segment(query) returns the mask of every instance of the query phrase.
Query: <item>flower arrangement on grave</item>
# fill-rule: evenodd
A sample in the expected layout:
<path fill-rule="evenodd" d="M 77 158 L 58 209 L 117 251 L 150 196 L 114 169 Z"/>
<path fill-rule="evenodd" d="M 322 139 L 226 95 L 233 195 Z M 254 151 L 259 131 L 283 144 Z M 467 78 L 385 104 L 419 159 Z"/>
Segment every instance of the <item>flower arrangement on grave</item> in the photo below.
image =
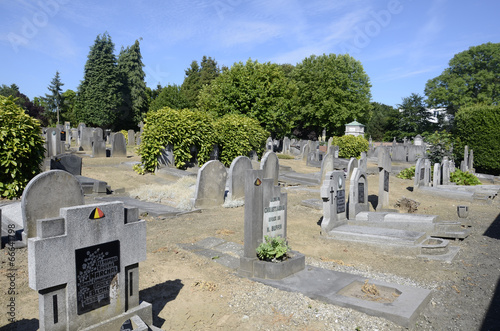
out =
<path fill-rule="evenodd" d="M 275 237 L 265 236 L 265 241 L 260 244 L 256 249 L 257 255 L 260 260 L 274 262 L 280 262 L 286 260 L 289 256 L 290 247 L 288 245 L 285 238 L 279 237 L 280 236 Z"/>

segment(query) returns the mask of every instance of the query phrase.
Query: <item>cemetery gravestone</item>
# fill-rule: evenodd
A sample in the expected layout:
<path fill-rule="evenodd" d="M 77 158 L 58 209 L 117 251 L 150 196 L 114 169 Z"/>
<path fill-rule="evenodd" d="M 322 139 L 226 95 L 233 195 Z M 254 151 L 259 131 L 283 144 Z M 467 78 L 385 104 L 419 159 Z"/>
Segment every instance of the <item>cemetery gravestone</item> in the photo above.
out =
<path fill-rule="evenodd" d="M 442 164 L 442 184 L 445 185 L 449 185 L 450 183 L 450 162 L 448 159 L 448 157 L 443 157 Z"/>
<path fill-rule="evenodd" d="M 77 128 L 77 137 L 76 135 L 77 141 L 77 145 L 78 147 L 82 147 L 82 142 L 83 132 L 86 126 L 84 123 L 80 123 Z"/>
<path fill-rule="evenodd" d="M 289 154 L 290 152 L 290 139 L 288 137 L 284 137 L 283 142 L 283 146 L 282 153 L 285 154 Z"/>
<path fill-rule="evenodd" d="M 50 157 L 55 156 L 62 153 L 62 147 L 61 143 L 60 130 L 57 128 L 48 128 L 46 131 L 46 136 L 47 156 Z"/>
<path fill-rule="evenodd" d="M 407 161 L 407 157 L 406 155 L 407 151 L 407 147 L 403 145 L 397 144 L 393 146 L 392 155 L 392 160 L 400 162 L 405 162 Z"/>
<path fill-rule="evenodd" d="M 264 178 L 264 170 L 247 170 L 245 178 L 245 201 L 244 242 L 244 253 L 240 260 L 240 266 L 239 273 L 246 277 L 252 277 L 276 279 L 280 279 L 304 269 L 305 265 L 305 256 L 295 251 L 295 256 L 285 261 L 277 263 L 261 261 L 257 259 L 256 248 L 265 240 L 264 236 L 279 236 L 286 239 L 287 217 L 287 193 L 281 193 L 280 187 L 273 184 L 273 180 L 269 178 Z"/>
<path fill-rule="evenodd" d="M 367 156 L 366 152 L 361 152 L 361 154 L 358 164 L 359 162 L 358 167 L 362 172 L 366 173 L 367 171 L 367 162 L 368 164 Z"/>
<path fill-rule="evenodd" d="M 127 131 L 128 137 L 128 146 L 135 146 L 135 134 L 134 130 L 129 130 Z"/>
<path fill-rule="evenodd" d="M 436 187 L 441 184 L 441 167 L 439 163 L 435 163 L 434 165 L 433 172 L 433 187 Z"/>
<path fill-rule="evenodd" d="M 126 142 L 124 135 L 120 132 L 116 132 L 112 137 L 111 157 L 126 157 L 127 155 Z"/>
<path fill-rule="evenodd" d="M 106 157 L 106 147 L 105 142 L 103 139 L 102 133 L 102 129 L 100 128 L 96 128 L 93 133 L 92 144 L 92 157 Z"/>
<path fill-rule="evenodd" d="M 94 129 L 92 128 L 83 127 L 82 130 L 81 140 L 81 144 L 80 146 L 82 150 L 87 151 L 92 151 L 92 143 L 94 135 L 93 136 Z"/>
<path fill-rule="evenodd" d="M 350 179 L 349 198 L 349 219 L 354 220 L 359 212 L 365 211 L 369 211 L 368 192 L 368 182 L 365 173 L 359 168 L 354 168 Z"/>
<path fill-rule="evenodd" d="M 55 217 L 59 216 L 59 209 L 65 207 L 75 206 L 84 204 L 84 195 L 80 184 L 76 178 L 68 172 L 60 170 L 53 170 L 39 174 L 34 177 L 27 185 L 23 193 L 21 200 L 21 206 L 24 230 L 22 235 L 23 237 L 23 242 L 27 243 L 27 238 L 32 238 L 37 236 L 37 231 L 36 220 L 41 219 Z"/>
<path fill-rule="evenodd" d="M 326 174 L 334 170 L 335 161 L 334 156 L 333 154 L 329 153 L 327 154 L 326 154 L 322 161 L 321 166 L 321 172 L 320 183 L 324 183 L 323 182 L 326 176 Z"/>
<path fill-rule="evenodd" d="M 326 177 L 321 188 L 321 197 L 323 201 L 323 218 L 321 224 L 322 234 L 327 235 L 333 228 L 347 223 L 346 212 L 346 192 L 344 172 L 337 170 L 326 174 Z"/>
<path fill-rule="evenodd" d="M 424 177 L 424 186 L 430 186 L 431 180 L 431 163 L 429 159 L 425 159 L 424 162 L 424 170 L 425 168 Z"/>
<path fill-rule="evenodd" d="M 308 156 L 310 152 L 310 148 L 309 144 L 305 144 L 302 149 L 302 160 L 306 160 L 307 161 Z"/>
<path fill-rule="evenodd" d="M 72 154 L 62 154 L 52 157 L 50 160 L 50 170 L 63 170 L 68 172 L 75 176 L 80 176 L 82 168 L 82 158 L 76 155 Z"/>
<path fill-rule="evenodd" d="M 158 158 L 158 165 L 160 166 L 175 167 L 175 159 L 173 151 L 174 147 L 172 144 L 167 144 L 164 149 L 160 152 L 160 154 Z"/>
<path fill-rule="evenodd" d="M 389 179 L 390 173 L 392 169 L 391 158 L 389 152 L 386 148 L 380 147 L 379 155 L 378 159 L 379 179 L 379 190 L 378 199 L 377 210 L 381 210 L 389 208 Z"/>
<path fill-rule="evenodd" d="M 350 180 L 352 173 L 355 168 L 358 168 L 358 160 L 355 158 L 350 158 L 347 168 L 346 179 L 349 180 Z"/>
<path fill-rule="evenodd" d="M 224 166 L 220 161 L 212 160 L 204 164 L 198 171 L 194 202 L 194 208 L 210 208 L 219 206 L 223 204 L 226 184 L 227 174 L 226 168 Z"/>
<path fill-rule="evenodd" d="M 423 158 L 419 158 L 416 163 L 415 170 L 414 183 L 414 187 L 417 188 L 421 186 L 425 186 L 425 161 Z"/>
<path fill-rule="evenodd" d="M 273 151 L 273 141 L 271 137 L 269 137 L 266 142 L 266 152 L 269 151 Z"/>
<path fill-rule="evenodd" d="M 245 195 L 245 175 L 248 170 L 252 170 L 252 165 L 251 160 L 247 157 L 243 156 L 239 156 L 233 160 L 230 167 L 228 176 L 228 188 L 227 199 L 228 201 L 235 200 L 243 199 Z"/>
<path fill-rule="evenodd" d="M 138 219 L 138 209 L 125 209 L 122 202 L 108 203 L 62 208 L 56 217 L 37 220 L 37 236 L 29 239 L 28 246 L 29 286 L 39 292 L 40 330 L 117 330 L 129 319 L 138 320 L 152 327 L 152 305 L 146 302 L 139 303 L 139 262 L 146 260 L 146 222 Z"/>
<path fill-rule="evenodd" d="M 273 180 L 274 185 L 278 185 L 279 169 L 279 160 L 277 156 L 274 152 L 268 151 L 264 156 L 261 161 L 260 167 L 264 172 L 264 178 L 272 178 Z"/>

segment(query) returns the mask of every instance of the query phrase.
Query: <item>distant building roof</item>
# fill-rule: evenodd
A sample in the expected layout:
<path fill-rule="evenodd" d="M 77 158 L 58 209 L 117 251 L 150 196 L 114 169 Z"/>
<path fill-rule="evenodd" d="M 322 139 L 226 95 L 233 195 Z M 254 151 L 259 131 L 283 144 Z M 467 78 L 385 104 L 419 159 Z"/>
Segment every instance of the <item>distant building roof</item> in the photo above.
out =
<path fill-rule="evenodd" d="M 350 123 L 346 124 L 346 126 L 364 126 L 364 125 L 360 123 L 355 120 L 356 121 L 354 121 Z"/>

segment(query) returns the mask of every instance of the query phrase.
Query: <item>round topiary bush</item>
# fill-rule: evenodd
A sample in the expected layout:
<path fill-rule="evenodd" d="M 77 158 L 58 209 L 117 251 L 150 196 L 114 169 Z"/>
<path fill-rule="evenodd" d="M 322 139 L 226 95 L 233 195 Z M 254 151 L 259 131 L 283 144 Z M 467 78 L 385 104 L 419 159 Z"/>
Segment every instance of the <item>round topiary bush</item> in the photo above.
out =
<path fill-rule="evenodd" d="M 28 182 L 36 175 L 40 172 L 45 150 L 44 146 L 44 142 L 40 134 L 40 125 L 38 121 L 26 114 L 24 110 L 16 105 L 12 96 L 8 97 L 0 96 L 0 196 L 6 198 L 10 199 L 21 196 L 24 189 Z"/>

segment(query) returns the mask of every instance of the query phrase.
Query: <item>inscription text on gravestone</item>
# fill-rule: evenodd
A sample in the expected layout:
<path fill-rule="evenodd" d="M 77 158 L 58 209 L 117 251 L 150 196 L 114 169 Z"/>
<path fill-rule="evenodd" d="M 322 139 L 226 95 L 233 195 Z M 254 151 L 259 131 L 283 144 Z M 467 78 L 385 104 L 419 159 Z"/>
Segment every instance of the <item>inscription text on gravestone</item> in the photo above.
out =
<path fill-rule="evenodd" d="M 286 207 L 285 205 L 280 205 L 280 197 L 275 197 L 270 203 L 269 207 L 264 208 L 263 227 L 263 240 L 265 236 L 275 237 L 279 236 L 283 238 L 285 237 L 285 223 L 284 225 L 285 217 L 284 215 Z"/>
<path fill-rule="evenodd" d="M 337 193 L 337 214 L 345 212 L 345 190 L 338 190 Z"/>
<path fill-rule="evenodd" d="M 111 283 L 120 270 L 120 242 L 114 241 L 78 249 L 75 251 L 76 271 L 77 303 L 77 313 L 80 315 L 109 304 L 110 302 L 110 289 Z"/>
<path fill-rule="evenodd" d="M 365 202 L 364 191 L 364 183 L 360 183 L 362 182 L 358 183 L 358 203 L 363 203 Z"/>

